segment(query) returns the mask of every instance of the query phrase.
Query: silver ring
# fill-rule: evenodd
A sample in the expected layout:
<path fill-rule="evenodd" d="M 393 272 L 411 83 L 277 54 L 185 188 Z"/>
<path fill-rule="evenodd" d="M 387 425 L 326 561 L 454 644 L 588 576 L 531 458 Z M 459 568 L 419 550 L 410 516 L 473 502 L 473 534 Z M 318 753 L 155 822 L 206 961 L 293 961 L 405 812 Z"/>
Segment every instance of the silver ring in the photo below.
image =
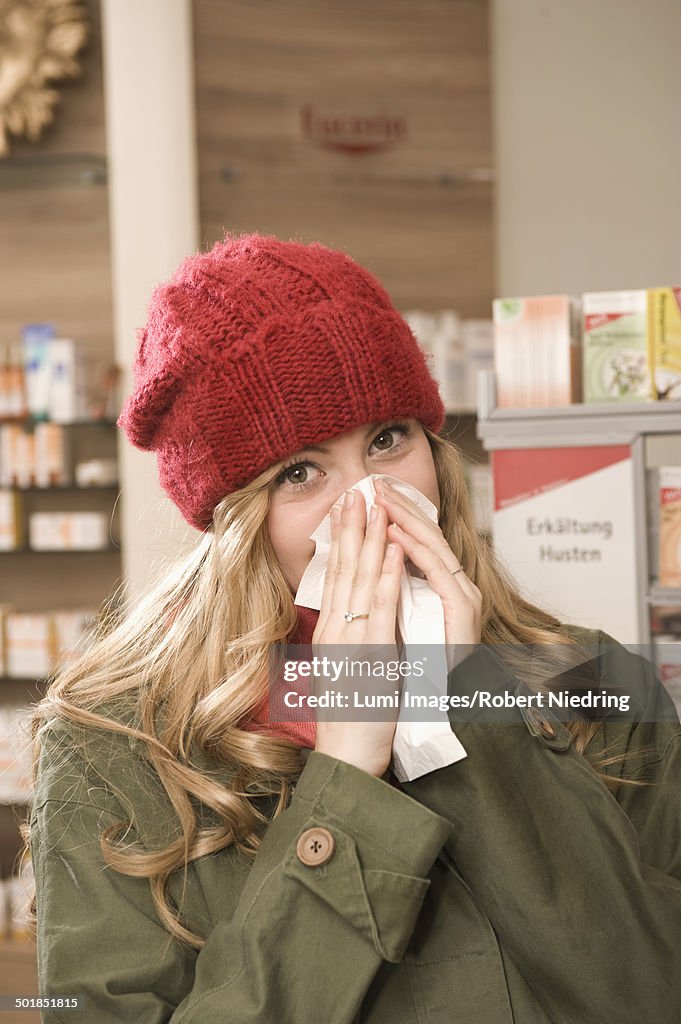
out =
<path fill-rule="evenodd" d="M 365 619 L 369 617 L 369 613 L 354 613 L 347 611 L 344 615 L 344 617 L 347 622 L 351 622 L 355 619 Z"/>
<path fill-rule="evenodd" d="M 463 567 L 459 567 L 459 568 L 450 572 L 450 574 L 454 575 L 455 574 L 459 572 L 463 571 Z"/>

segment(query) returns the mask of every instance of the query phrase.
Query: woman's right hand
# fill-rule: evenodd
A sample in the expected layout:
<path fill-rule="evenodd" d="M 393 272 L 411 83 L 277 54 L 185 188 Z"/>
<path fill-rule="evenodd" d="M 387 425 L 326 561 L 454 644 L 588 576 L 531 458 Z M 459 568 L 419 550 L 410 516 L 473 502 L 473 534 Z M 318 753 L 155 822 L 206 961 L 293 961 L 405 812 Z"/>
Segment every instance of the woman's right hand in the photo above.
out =
<path fill-rule="evenodd" d="M 396 620 L 404 553 L 398 544 L 390 543 L 386 549 L 388 517 L 385 509 L 375 504 L 367 524 L 365 500 L 361 492 L 349 490 L 345 495 L 342 508 L 335 505 L 331 512 L 331 543 L 319 618 L 312 639 L 313 651 L 321 657 L 327 644 L 352 652 L 354 644 L 369 645 L 392 651 L 391 657 L 397 657 Z M 399 708 L 395 708 L 394 715 L 388 716 L 386 708 L 381 713 L 389 720 L 368 722 L 316 720 L 316 750 L 352 764 L 378 777 L 384 775 L 392 755 L 392 746 Z M 369 617 L 346 622 L 346 611 L 369 612 Z M 355 689 L 362 689 L 362 680 L 355 681 Z M 392 683 L 388 692 L 394 693 L 395 687 Z"/>

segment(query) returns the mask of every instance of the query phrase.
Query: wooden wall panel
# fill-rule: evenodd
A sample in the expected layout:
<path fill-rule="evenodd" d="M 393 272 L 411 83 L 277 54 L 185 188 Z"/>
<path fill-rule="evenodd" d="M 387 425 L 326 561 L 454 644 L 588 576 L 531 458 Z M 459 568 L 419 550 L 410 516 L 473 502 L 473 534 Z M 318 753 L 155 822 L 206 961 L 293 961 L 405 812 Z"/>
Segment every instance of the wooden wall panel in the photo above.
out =
<path fill-rule="evenodd" d="M 41 173 L 29 172 L 40 181 L 23 187 L 7 186 L 0 159 L 0 262 L 3 272 L 0 312 L 0 346 L 19 341 L 22 324 L 34 321 L 53 321 L 62 336 L 70 337 L 93 352 L 108 358 L 113 355 L 111 281 L 107 186 L 58 182 L 65 177 L 58 161 L 80 154 L 105 157 L 105 125 L 99 0 L 86 0 L 91 24 L 89 41 L 78 57 L 83 71 L 81 77 L 56 84 L 61 97 L 55 109 L 55 120 L 35 144 L 10 136 L 8 166 L 22 160 L 41 161 Z"/>
<path fill-rule="evenodd" d="M 417 5 L 403 0 L 302 3 L 298 0 L 194 0 L 196 92 L 203 243 L 209 245 L 227 231 L 257 230 L 340 246 L 377 272 L 402 308 L 456 307 L 465 316 L 489 316 L 493 291 L 493 199 L 487 0 L 425 0 Z M 395 144 L 359 156 L 323 146 L 316 130 L 321 116 L 383 116 L 394 121 Z M 315 117 L 303 116 L 311 106 Z"/>

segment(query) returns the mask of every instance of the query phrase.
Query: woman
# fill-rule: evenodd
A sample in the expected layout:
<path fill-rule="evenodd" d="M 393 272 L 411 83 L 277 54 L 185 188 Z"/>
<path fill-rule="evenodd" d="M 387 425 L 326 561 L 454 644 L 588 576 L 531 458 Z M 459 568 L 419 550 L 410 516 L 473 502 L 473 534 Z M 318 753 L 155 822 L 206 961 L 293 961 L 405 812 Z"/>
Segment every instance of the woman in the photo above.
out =
<path fill-rule="evenodd" d="M 160 482 L 188 522 L 204 533 L 195 550 L 115 625 L 60 671 L 35 714 L 37 769 L 28 837 L 35 870 L 41 994 L 50 1000 L 84 998 L 81 1022 L 331 1022 L 491 1024 L 677 1022 L 681 1008 L 681 727 L 649 664 L 599 632 L 566 626 L 523 599 L 507 581 L 473 526 L 459 451 L 439 436 L 444 409 L 423 355 L 380 284 L 346 255 L 321 247 L 246 234 L 188 259 L 153 298 L 135 361 L 135 387 L 118 421 L 133 445 L 157 453 Z M 272 643 L 397 645 L 399 581 L 407 557 L 442 601 L 446 643 L 466 652 L 447 677 L 449 695 L 529 693 L 588 682 L 627 688 L 636 710 L 629 718 L 563 722 L 549 710 L 521 708 L 492 723 L 474 715 L 455 723 L 467 757 L 398 786 L 390 770 L 395 721 L 319 721 L 307 744 L 295 722 L 271 727 L 266 719 L 268 660 Z M 315 550 L 310 535 L 331 510 L 332 537 L 320 614 L 293 604 L 299 581 Z M 379 486 L 372 518 L 353 484 L 379 473 L 409 483 L 437 506 L 440 522 L 431 524 L 404 495 Z M 53 1005 L 43 1019 L 65 1020 L 65 1010 Z"/>

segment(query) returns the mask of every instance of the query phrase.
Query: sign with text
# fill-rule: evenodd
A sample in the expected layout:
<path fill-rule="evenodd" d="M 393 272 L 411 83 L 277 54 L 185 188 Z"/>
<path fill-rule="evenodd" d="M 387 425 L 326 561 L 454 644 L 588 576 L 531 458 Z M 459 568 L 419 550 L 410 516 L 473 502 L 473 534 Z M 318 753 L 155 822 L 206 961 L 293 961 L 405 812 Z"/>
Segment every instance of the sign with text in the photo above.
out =
<path fill-rule="evenodd" d="M 602 629 L 624 644 L 640 643 L 635 553 L 634 473 L 631 449 L 628 445 L 500 450 L 491 453 L 495 495 L 493 525 L 494 549 L 527 599 L 567 622 Z"/>

